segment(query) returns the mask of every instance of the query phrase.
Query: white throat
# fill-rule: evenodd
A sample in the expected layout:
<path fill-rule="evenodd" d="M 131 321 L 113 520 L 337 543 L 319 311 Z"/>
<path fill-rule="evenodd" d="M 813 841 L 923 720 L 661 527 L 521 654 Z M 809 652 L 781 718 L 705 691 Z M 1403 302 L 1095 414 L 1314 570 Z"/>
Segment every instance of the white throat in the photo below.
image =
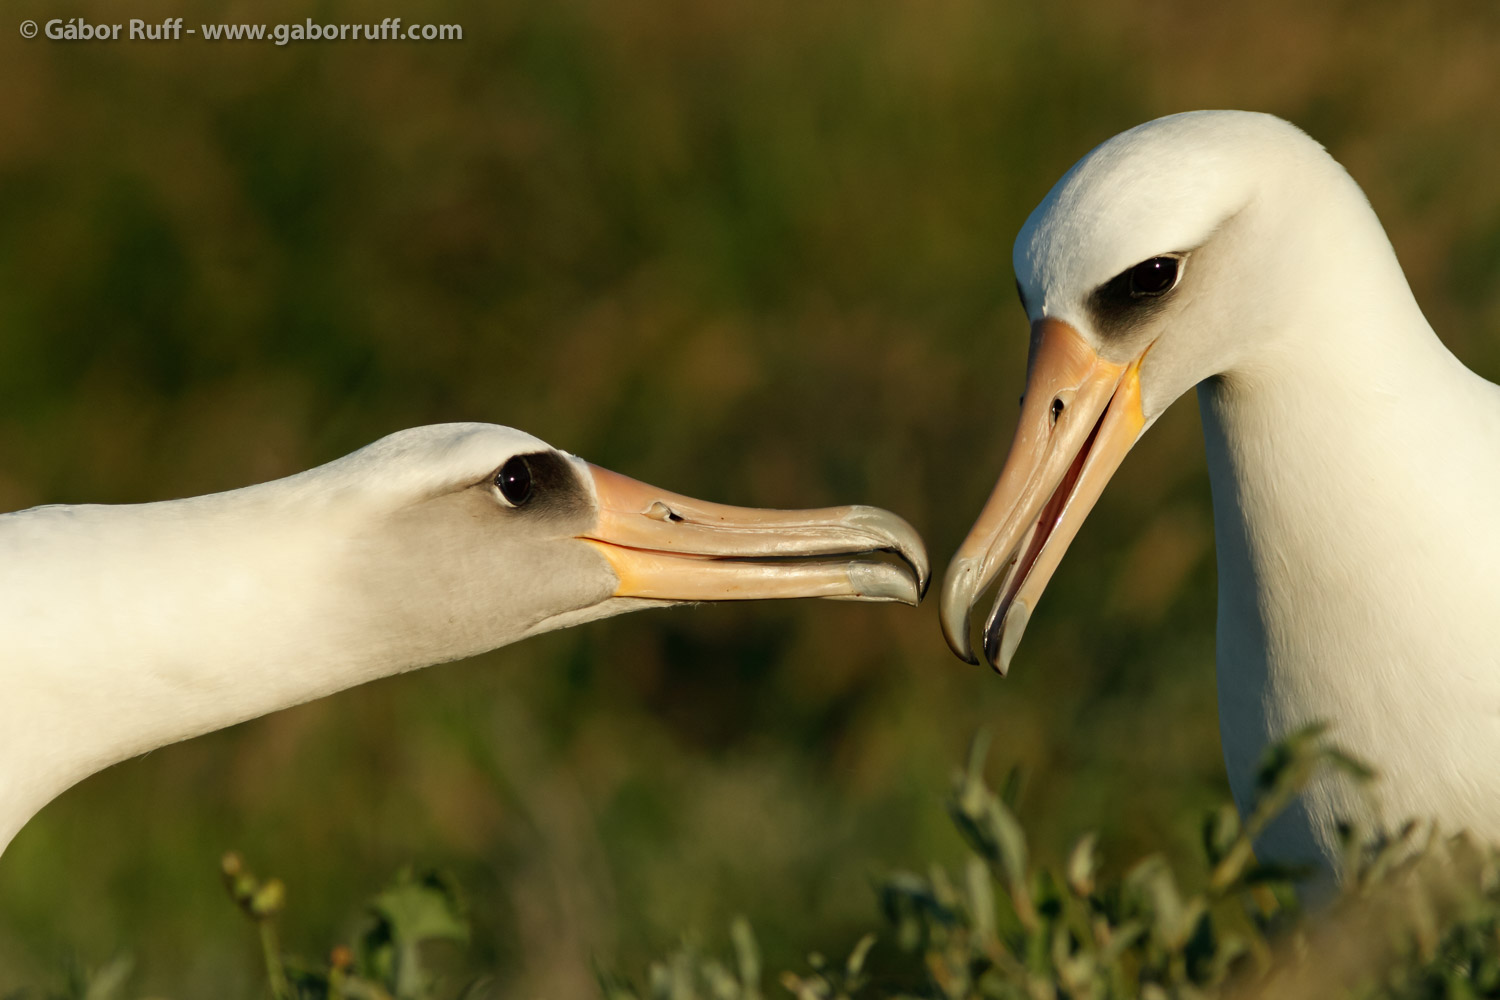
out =
<path fill-rule="evenodd" d="M 1333 723 L 1332 739 L 1378 768 L 1383 817 L 1373 817 L 1351 787 L 1330 779 L 1312 790 L 1261 847 L 1281 859 L 1335 858 L 1337 819 L 1397 821 L 1433 815 L 1447 828 L 1500 832 L 1500 801 L 1476 780 L 1500 761 L 1500 646 L 1496 643 L 1493 597 L 1500 547 L 1494 498 L 1500 495 L 1500 390 L 1462 368 L 1423 321 L 1402 280 L 1382 298 L 1348 297 L 1342 316 L 1315 309 L 1305 329 L 1291 329 L 1252 367 L 1201 383 L 1198 390 L 1212 484 L 1219 585 L 1217 655 L 1221 729 L 1229 774 L 1242 809 L 1248 805 L 1256 759 L 1263 746 L 1316 719 Z"/>

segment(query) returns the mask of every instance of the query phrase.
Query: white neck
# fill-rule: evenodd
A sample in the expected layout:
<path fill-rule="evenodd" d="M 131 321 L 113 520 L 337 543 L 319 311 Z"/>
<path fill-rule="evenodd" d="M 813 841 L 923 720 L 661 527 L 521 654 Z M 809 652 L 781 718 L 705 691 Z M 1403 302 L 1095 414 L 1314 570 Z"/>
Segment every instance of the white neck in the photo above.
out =
<path fill-rule="evenodd" d="M 1255 761 L 1263 745 L 1314 719 L 1334 723 L 1334 739 L 1384 772 L 1386 818 L 1436 815 L 1448 825 L 1500 830 L 1500 805 L 1464 786 L 1465 762 L 1477 757 L 1500 760 L 1500 671 L 1493 640 L 1493 579 L 1500 552 L 1495 531 L 1472 528 L 1497 524 L 1493 498 L 1500 494 L 1500 390 L 1462 368 L 1423 321 L 1391 256 L 1373 271 L 1387 286 L 1307 301 L 1306 324 L 1289 329 L 1249 364 L 1198 386 L 1214 503 L 1219 585 L 1218 658 L 1220 717 L 1228 770 L 1242 809 L 1248 802 Z M 1337 782 L 1323 782 L 1267 840 L 1274 855 L 1305 858 L 1336 850 L 1333 823 L 1364 814 L 1363 801 Z"/>
<path fill-rule="evenodd" d="M 598 559 L 583 548 L 546 554 L 554 573 L 533 574 L 539 555 L 525 542 L 496 541 L 481 550 L 452 529 L 465 518 L 434 515 L 431 503 L 463 503 L 462 495 L 383 514 L 340 485 L 308 475 L 213 496 L 138 506 L 46 507 L 0 517 L 0 846 L 0 850 L 38 808 L 87 774 L 136 754 L 404 670 L 474 654 L 544 630 L 619 611 L 608 598 L 607 574 L 566 561 Z M 604 593 L 577 585 L 596 578 Z"/>

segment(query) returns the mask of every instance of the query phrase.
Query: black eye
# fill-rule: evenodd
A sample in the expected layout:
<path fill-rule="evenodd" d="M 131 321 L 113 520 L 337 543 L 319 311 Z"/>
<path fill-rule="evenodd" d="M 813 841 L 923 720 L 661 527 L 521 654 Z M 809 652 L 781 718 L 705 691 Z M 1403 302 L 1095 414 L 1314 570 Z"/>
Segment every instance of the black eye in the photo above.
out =
<path fill-rule="evenodd" d="M 1176 283 L 1179 269 L 1179 259 L 1171 256 L 1153 257 L 1137 265 L 1130 271 L 1129 290 L 1132 297 L 1151 296 L 1160 295 L 1172 289 Z"/>
<path fill-rule="evenodd" d="M 533 486 L 531 470 L 524 456 L 514 456 L 506 462 L 496 474 L 495 484 L 504 499 L 513 506 L 520 507 L 530 499 L 533 491 Z"/>

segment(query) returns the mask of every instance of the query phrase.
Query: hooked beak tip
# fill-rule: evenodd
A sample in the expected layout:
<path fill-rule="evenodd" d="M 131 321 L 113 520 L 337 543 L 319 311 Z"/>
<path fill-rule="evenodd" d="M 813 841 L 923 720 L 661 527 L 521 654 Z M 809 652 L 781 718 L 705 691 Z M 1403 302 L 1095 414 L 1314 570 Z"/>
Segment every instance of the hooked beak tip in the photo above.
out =
<path fill-rule="evenodd" d="M 913 576 L 890 563 L 853 563 L 847 570 L 853 592 L 864 599 L 892 601 L 916 607 L 920 600 L 919 586 Z"/>
<path fill-rule="evenodd" d="M 979 665 L 980 661 L 966 637 L 957 639 L 951 632 L 944 631 L 950 648 L 958 658 L 972 665 Z"/>
<path fill-rule="evenodd" d="M 916 606 L 925 597 L 933 576 L 932 561 L 927 554 L 927 547 L 918 533 L 906 520 L 878 507 L 851 507 L 844 518 L 849 525 L 866 529 L 883 544 L 877 544 L 876 549 L 891 553 L 902 560 L 912 575 L 912 596 L 901 598 L 901 603 Z"/>
<path fill-rule="evenodd" d="M 977 568 L 971 560 L 956 557 L 950 564 L 945 574 L 940 610 L 940 619 L 944 636 L 951 650 L 962 660 L 976 665 L 980 662 L 973 649 L 970 639 L 970 612 L 973 601 L 974 580 Z"/>
<path fill-rule="evenodd" d="M 918 606 L 926 596 L 930 588 L 931 582 L 931 571 L 927 561 L 925 550 L 917 549 L 915 553 L 904 550 L 897 553 L 910 571 L 915 585 L 914 599 L 910 603 L 914 606 Z"/>

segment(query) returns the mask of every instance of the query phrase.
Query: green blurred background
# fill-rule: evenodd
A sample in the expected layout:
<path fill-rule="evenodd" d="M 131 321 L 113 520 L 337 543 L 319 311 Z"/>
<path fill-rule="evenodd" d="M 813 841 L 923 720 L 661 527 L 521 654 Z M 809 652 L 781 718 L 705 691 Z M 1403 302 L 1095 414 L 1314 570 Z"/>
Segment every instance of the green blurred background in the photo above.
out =
<path fill-rule="evenodd" d="M 1008 443 L 1026 344 L 1009 268 L 1010 242 L 1027 213 L 1068 165 L 1112 133 L 1161 114 L 1205 106 L 1270 110 L 1305 127 L 1351 169 L 1382 215 L 1427 315 L 1463 360 L 1493 380 L 1500 370 L 1500 16 L 1494 3 L 1300 2 L 1224 6 L 1172 2 L 539 0 L 488 5 L 137 2 L 10 5 L 0 29 L 0 509 L 67 501 L 135 502 L 210 492 L 303 470 L 407 425 L 454 420 L 506 422 L 631 476 L 713 500 L 789 507 L 861 501 L 896 509 L 923 531 L 940 572 L 987 494 Z M 774 969 L 816 947 L 838 955 L 876 921 L 872 878 L 958 855 L 940 800 L 972 731 L 990 727 L 998 765 L 1024 768 L 1021 810 L 1046 855 L 1094 826 L 1117 866 L 1158 845 L 1192 857 L 1201 809 L 1226 797 L 1214 706 L 1212 525 L 1195 406 L 1173 408 L 1127 462 L 1062 565 L 1007 681 L 953 659 L 940 639 L 935 609 L 805 602 L 647 612 L 536 639 L 474 660 L 391 679 L 133 760 L 86 781 L 41 812 L 0 860 L 0 990 L 54 982 L 65 958 L 136 954 L 140 990 L 177 997 L 258 995 L 253 942 L 214 874 L 226 847 L 291 884 L 288 944 L 315 954 L 359 922 L 358 902 L 406 863 L 455 872 L 476 918 L 475 958 L 510 996 L 587 997 L 596 966 L 635 972 L 690 933 L 715 946 L 734 913 L 751 917 Z M 364 22 L 391 16 L 464 26 L 462 43 L 52 43 L 19 37 L 21 18 Z"/>

